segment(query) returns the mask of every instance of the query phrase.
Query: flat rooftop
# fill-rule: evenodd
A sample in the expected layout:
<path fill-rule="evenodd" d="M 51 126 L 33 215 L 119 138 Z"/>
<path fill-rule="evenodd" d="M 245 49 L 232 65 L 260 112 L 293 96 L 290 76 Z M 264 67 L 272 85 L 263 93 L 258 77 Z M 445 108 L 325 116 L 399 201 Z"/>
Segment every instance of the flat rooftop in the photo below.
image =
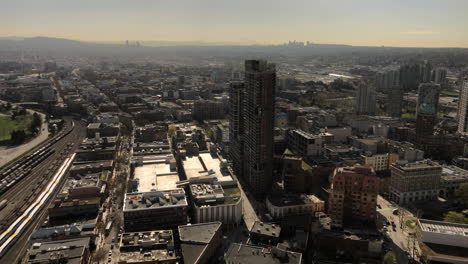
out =
<path fill-rule="evenodd" d="M 196 205 L 201 206 L 226 204 L 236 204 L 240 201 L 241 197 L 240 190 L 236 184 L 222 186 L 218 184 L 200 183 L 196 184 L 190 184 L 190 189 L 195 201 Z"/>
<path fill-rule="evenodd" d="M 367 138 L 354 138 L 354 140 L 355 140 L 362 143 L 362 144 L 371 145 L 377 144 L 384 141 L 384 138 L 380 137 L 369 137 Z"/>
<path fill-rule="evenodd" d="M 222 169 L 222 161 L 216 156 L 208 152 L 202 152 L 197 156 L 188 156 L 182 160 L 182 163 L 187 179 L 206 176 L 214 176 L 220 181 L 231 181 L 233 180 L 230 174 L 226 168 Z"/>
<path fill-rule="evenodd" d="M 468 171 L 456 166 L 451 165 L 449 166 L 443 166 L 442 169 L 442 180 L 448 181 L 453 180 L 468 180 Z"/>
<path fill-rule="evenodd" d="M 414 170 L 429 169 L 433 168 L 434 169 L 438 169 L 442 167 L 438 164 L 438 163 L 431 160 L 421 160 L 423 161 L 410 162 L 402 161 L 398 161 L 395 163 L 390 166 L 403 170 Z"/>
<path fill-rule="evenodd" d="M 103 168 L 107 168 L 112 167 L 113 163 L 113 160 L 107 160 L 105 161 L 94 162 L 78 163 L 74 163 L 71 168 L 70 170 L 83 170 L 87 169 L 98 168 L 102 167 Z"/>
<path fill-rule="evenodd" d="M 57 208 L 62 207 L 60 208 L 67 207 L 85 206 L 88 205 L 94 205 L 97 207 L 99 207 L 101 198 L 97 197 L 95 197 L 91 198 L 79 199 L 67 200 L 58 202 L 54 202 L 50 204 L 49 208 Z"/>
<path fill-rule="evenodd" d="M 345 153 L 355 151 L 361 151 L 355 147 L 349 145 L 335 144 L 327 144 L 324 148 L 329 151 L 332 152 L 341 153 Z"/>
<path fill-rule="evenodd" d="M 188 206 L 185 191 L 181 188 L 171 190 L 163 191 L 148 192 L 138 193 L 127 193 L 125 196 L 123 211 L 149 210 L 161 208 L 178 207 Z"/>
<path fill-rule="evenodd" d="M 82 257 L 85 249 L 89 247 L 90 239 L 89 237 L 83 237 L 85 238 L 80 238 L 39 243 L 34 243 L 30 249 L 27 263 L 51 263 L 52 259 L 57 257 L 57 255 L 62 254 L 68 257 L 66 263 L 71 264 L 78 264 L 82 263 Z"/>
<path fill-rule="evenodd" d="M 147 231 L 141 232 L 123 233 L 120 240 L 120 246 L 121 250 L 126 249 L 124 250 L 129 250 L 133 249 L 138 251 L 142 248 L 160 247 L 162 245 L 167 245 L 173 242 L 173 234 L 172 230 L 159 230 L 157 231 Z"/>
<path fill-rule="evenodd" d="M 255 221 L 250 231 L 250 232 L 279 238 L 281 230 L 281 228 L 279 225 L 270 223 L 266 223 L 258 221 Z"/>
<path fill-rule="evenodd" d="M 318 135 L 314 135 L 310 133 L 304 131 L 300 129 L 296 129 L 292 131 L 294 132 L 292 133 L 295 133 L 307 139 L 316 139 L 321 137 Z"/>
<path fill-rule="evenodd" d="M 137 192 L 147 192 L 156 190 L 161 191 L 175 189 L 176 187 L 176 183 L 180 180 L 179 175 L 177 169 L 176 162 L 172 155 L 168 155 L 160 156 L 155 156 L 151 159 L 142 159 L 135 162 L 134 179 L 136 179 L 138 182 Z"/>
<path fill-rule="evenodd" d="M 119 252 L 118 263 L 125 263 L 129 264 L 136 263 L 134 264 L 143 263 L 179 263 L 176 261 L 180 259 L 179 255 L 178 257 L 173 250 L 169 251 L 166 249 L 146 249 L 143 251 L 139 251 Z M 159 262 L 152 262 L 157 260 Z"/>
<path fill-rule="evenodd" d="M 429 220 L 423 219 L 419 219 L 419 225 L 422 231 L 443 234 L 451 235 L 466 236 L 468 237 L 468 224 L 461 224 L 451 223 L 439 221 Z"/>
<path fill-rule="evenodd" d="M 94 235 L 94 231 L 96 224 L 96 220 L 94 219 L 76 223 L 70 225 L 66 225 L 47 227 L 42 228 L 38 229 L 32 233 L 30 238 L 33 240 L 38 239 L 46 239 L 55 237 L 60 236 L 74 236 L 78 235 L 83 236 L 90 236 Z"/>
<path fill-rule="evenodd" d="M 61 191 L 61 193 L 68 193 L 69 189 L 74 189 L 92 187 L 100 188 L 102 186 L 102 182 L 100 178 L 101 174 L 86 174 L 88 175 L 80 176 L 76 175 L 78 176 L 68 178 L 67 181 Z"/>
<path fill-rule="evenodd" d="M 236 263 L 249 264 L 298 264 L 302 263 L 302 254 L 290 251 L 283 250 L 276 248 L 271 249 L 250 245 L 244 244 L 232 243 L 226 252 L 226 256 L 225 259 L 230 262 Z"/>

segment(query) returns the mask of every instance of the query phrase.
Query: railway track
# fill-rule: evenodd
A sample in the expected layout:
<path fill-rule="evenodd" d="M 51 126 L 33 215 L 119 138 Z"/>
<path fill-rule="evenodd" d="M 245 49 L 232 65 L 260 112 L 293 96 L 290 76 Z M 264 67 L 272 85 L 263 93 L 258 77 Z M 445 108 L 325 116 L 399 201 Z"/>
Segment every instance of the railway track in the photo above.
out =
<path fill-rule="evenodd" d="M 56 170 L 61 159 L 63 159 L 64 152 L 68 144 L 66 139 L 70 137 L 76 136 L 75 132 L 67 133 L 67 137 L 60 137 L 64 141 L 55 141 L 53 146 L 49 146 L 48 151 L 53 154 L 47 156 L 46 159 L 40 159 L 41 163 L 37 164 L 31 172 L 25 175 L 9 188 L 2 193 L 0 199 L 9 201 L 5 207 L 0 213 L 0 232 L 4 229 L 6 225 L 10 224 L 12 218 L 19 215 L 24 207 L 32 197 L 34 197 L 38 189 L 40 189 L 42 183 L 46 181 L 52 171 Z M 40 149 L 34 153 L 41 152 Z"/>
<path fill-rule="evenodd" d="M 67 158 L 76 150 L 84 136 L 84 128 L 81 123 L 76 127 L 49 147 L 53 150 L 53 153 L 36 166 L 32 172 L 27 175 L 20 181 L 0 196 L 0 200 L 6 199 L 11 202 L 0 212 L 0 234 L 5 233 L 15 222 L 19 218 L 27 212 L 33 204 L 37 203 L 37 199 L 43 195 L 44 191 L 50 184 L 51 179 L 58 174 L 58 170 L 64 163 Z M 14 247 L 5 246 L 1 252 L 0 263 L 15 263 L 27 247 L 28 238 L 35 228 L 41 224 L 47 215 L 47 208 L 53 198 L 63 186 L 66 177 L 64 176 L 56 180 L 54 190 L 50 192 L 46 199 L 42 201 L 41 206 L 36 209 L 34 214 L 20 230 L 18 234 L 13 237 L 14 243 Z M 0 240 L 2 244 L 6 242 L 5 237 Z M 19 225 L 13 225 L 19 228 Z"/>
<path fill-rule="evenodd" d="M 73 161 L 75 154 L 73 154 L 65 160 L 58 170 L 50 180 L 47 185 L 33 203 L 29 205 L 20 217 L 16 218 L 12 224 L 2 233 L 0 235 L 0 257 L 4 254 L 13 246 L 16 241 L 18 236 L 22 234 L 27 227 L 32 221 L 34 217 L 41 213 L 41 209 L 48 204 L 49 199 L 53 196 L 57 188 L 61 186 L 60 183 L 64 177 L 69 167 Z"/>
<path fill-rule="evenodd" d="M 3 169 L 0 175 L 0 194 L 4 193 L 27 176 L 40 164 L 48 157 L 54 153 L 56 145 L 59 141 L 71 133 L 74 129 L 74 123 L 72 120 L 71 127 L 65 126 L 63 130 L 43 144 L 39 149 L 34 152 L 23 157 L 16 162 L 10 165 Z"/>

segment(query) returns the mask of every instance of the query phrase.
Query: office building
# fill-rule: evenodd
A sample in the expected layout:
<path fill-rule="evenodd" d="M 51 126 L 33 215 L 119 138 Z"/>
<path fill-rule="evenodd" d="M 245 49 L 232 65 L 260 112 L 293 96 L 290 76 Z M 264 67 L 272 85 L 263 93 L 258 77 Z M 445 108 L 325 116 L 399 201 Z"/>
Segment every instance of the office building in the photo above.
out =
<path fill-rule="evenodd" d="M 403 88 L 404 91 L 407 91 L 416 90 L 420 81 L 420 76 L 419 78 L 420 72 L 420 65 L 416 64 L 407 64 L 400 67 L 400 84 Z"/>
<path fill-rule="evenodd" d="M 193 206 L 194 219 L 195 223 L 202 223 L 218 221 L 228 225 L 236 225 L 242 220 L 242 200 L 237 181 L 232 178 L 232 172 L 228 168 L 226 160 L 222 159 L 214 153 L 202 152 L 197 155 L 187 156 L 181 160 L 182 171 L 186 180 L 179 183 L 189 186 L 189 192 Z"/>
<path fill-rule="evenodd" d="M 446 68 L 438 67 L 433 72 L 433 81 L 438 84 L 443 85 L 445 84 L 447 75 L 447 70 Z"/>
<path fill-rule="evenodd" d="M 418 222 L 417 235 L 419 243 L 419 248 L 422 248 L 423 256 L 431 263 L 468 263 L 468 225 L 423 219 L 419 219 Z"/>
<path fill-rule="evenodd" d="M 460 186 L 461 184 L 468 183 L 468 171 L 459 167 L 452 165 L 443 165 L 440 186 L 440 194 L 446 196 L 444 197 L 449 197 L 454 195 L 456 191 Z"/>
<path fill-rule="evenodd" d="M 97 216 L 101 203 L 101 198 L 99 197 L 80 199 L 74 199 L 62 198 L 58 197 L 57 199 L 52 202 L 48 209 L 49 219 L 50 222 L 55 223 L 63 221 L 71 221 L 85 217 L 88 218 L 93 218 Z"/>
<path fill-rule="evenodd" d="M 89 247 L 90 243 L 90 237 L 84 237 L 82 238 L 78 238 L 65 240 L 61 240 L 48 242 L 39 242 L 33 243 L 31 247 L 24 263 L 30 264 L 45 263 L 58 263 L 81 264 L 86 264 L 90 263 L 90 251 Z"/>
<path fill-rule="evenodd" d="M 384 153 L 386 154 L 365 155 L 362 156 L 364 163 L 364 165 L 372 168 L 377 172 L 382 171 L 389 170 L 389 166 L 395 162 L 399 159 L 399 155 L 394 153 Z"/>
<path fill-rule="evenodd" d="M 458 127 L 457 132 L 461 134 L 468 132 L 468 79 L 466 76 L 461 83 L 459 99 L 458 104 Z"/>
<path fill-rule="evenodd" d="M 318 156 L 322 155 L 323 151 L 323 146 L 324 144 L 321 135 L 313 135 L 302 130 L 298 129 L 288 131 L 287 138 L 288 145 L 291 150 L 298 155 L 302 157 L 313 156 Z"/>
<path fill-rule="evenodd" d="M 245 244 L 232 243 L 227 250 L 224 255 L 225 263 L 228 264 L 240 264 L 238 263 L 247 264 L 298 264 L 302 263 L 302 254 L 300 253 L 294 252 L 277 247 L 263 247 Z"/>
<path fill-rule="evenodd" d="M 283 187 L 286 192 L 307 193 L 311 191 L 315 186 L 320 185 L 316 182 L 320 179 L 319 173 L 315 173 L 315 171 L 324 171 L 317 167 L 313 167 L 303 160 L 303 158 L 297 156 L 287 149 L 286 150 L 283 155 L 282 160 L 282 165 L 281 178 L 283 182 Z"/>
<path fill-rule="evenodd" d="M 402 86 L 400 85 L 393 85 L 388 91 L 388 98 L 389 98 L 387 107 L 388 109 L 388 113 L 393 117 L 395 117 L 400 118 L 402 113 L 403 103 L 403 99 L 404 91 Z"/>
<path fill-rule="evenodd" d="M 250 238 L 251 242 L 255 244 L 272 245 L 276 245 L 279 241 L 279 239 L 281 231 L 281 227 L 278 225 L 270 223 L 266 223 L 258 221 L 255 221 L 250 230 Z"/>
<path fill-rule="evenodd" d="M 126 231 L 137 231 L 175 228 L 179 225 L 187 224 L 188 218 L 188 205 L 185 193 L 183 189 L 173 189 L 175 190 L 161 191 L 156 191 L 140 193 L 128 193 L 125 195 L 123 208 L 124 220 L 124 227 Z"/>
<path fill-rule="evenodd" d="M 432 66 L 430 62 L 426 61 L 423 62 L 423 63 L 419 65 L 419 79 L 420 83 L 427 83 L 431 81 L 432 79 Z"/>
<path fill-rule="evenodd" d="M 194 221 L 197 223 L 203 223 L 215 221 L 220 221 L 225 224 L 232 224 L 237 225 L 242 220 L 242 203 L 239 189 L 236 182 L 232 181 L 230 182 L 220 182 L 220 184 L 214 183 L 198 183 L 190 185 L 190 189 L 194 202 L 194 211 L 195 217 Z"/>
<path fill-rule="evenodd" d="M 176 183 L 180 180 L 175 158 L 172 154 L 168 153 L 169 154 L 141 156 L 137 156 L 132 159 L 131 170 L 132 177 L 128 180 L 127 188 L 128 192 L 143 192 L 171 190 L 176 188 Z"/>
<path fill-rule="evenodd" d="M 308 215 L 315 216 L 316 213 L 320 212 L 324 212 L 325 205 L 324 202 L 317 197 L 313 195 L 301 194 L 287 193 L 282 194 L 274 195 L 269 195 L 266 201 L 266 205 L 271 217 L 275 219 L 280 219 L 294 215 Z"/>
<path fill-rule="evenodd" d="M 176 253 L 174 239 L 172 230 L 159 230 L 155 231 L 149 231 L 130 233 L 122 233 L 119 243 L 119 250 L 120 250 L 117 262 L 119 264 L 142 264 L 155 263 L 174 264 L 181 263 L 181 256 Z"/>
<path fill-rule="evenodd" d="M 430 160 L 425 160 L 409 163 L 406 161 L 398 161 L 390 166 L 391 174 L 389 191 L 390 189 L 390 199 L 399 204 L 404 204 L 419 201 L 432 200 L 437 198 L 439 193 L 442 168 L 439 164 Z"/>
<path fill-rule="evenodd" d="M 377 197 L 379 190 L 379 179 L 376 175 L 374 169 L 363 167 L 341 167 L 334 170 L 332 177 L 332 183 L 329 200 L 329 214 L 331 218 L 331 228 L 342 228 L 349 224 L 358 222 L 362 223 L 364 222 L 371 223 L 375 222 L 376 212 Z"/>
<path fill-rule="evenodd" d="M 222 230 L 222 224 L 219 222 L 210 222 L 212 223 L 195 224 L 179 226 L 178 228 L 183 259 L 185 264 L 198 264 L 209 263 L 209 261 L 220 249 L 223 237 Z"/>
<path fill-rule="evenodd" d="M 361 80 L 356 90 L 356 112 L 359 114 L 364 114 L 373 115 L 375 112 L 376 103 L 375 92 L 375 88 L 373 84 L 369 84 L 366 80 Z"/>
<path fill-rule="evenodd" d="M 205 100 L 196 100 L 198 101 L 194 101 L 193 114 L 193 118 L 196 120 L 200 121 L 216 119 L 220 119 L 224 118 L 224 106 L 222 102 L 221 101 Z"/>
<path fill-rule="evenodd" d="M 418 98 L 416 107 L 416 132 L 417 136 L 428 136 L 433 135 L 434 127 L 436 124 L 438 110 L 438 106 L 440 90 L 440 85 L 433 83 L 420 83 L 418 91 Z"/>
<path fill-rule="evenodd" d="M 244 151 L 243 156 L 244 164 L 243 168 L 244 172 L 242 176 L 248 184 L 256 196 L 264 196 L 269 190 L 272 184 L 273 178 L 273 143 L 274 115 L 276 76 L 276 72 L 275 65 L 259 60 L 247 60 L 245 63 L 245 80 L 244 107 L 240 117 L 244 119 Z"/>
<path fill-rule="evenodd" d="M 400 68 L 401 67 L 397 66 L 395 67 L 385 68 L 385 69 L 376 73 L 375 78 L 375 86 L 377 91 L 383 92 L 387 92 L 395 86 L 399 85 L 400 81 Z"/>
<path fill-rule="evenodd" d="M 322 216 L 313 221 L 311 225 L 311 232 L 313 235 L 310 242 L 313 246 L 308 253 L 312 253 L 315 257 L 314 259 L 315 263 L 360 263 L 365 259 L 367 263 L 381 263 L 383 252 L 382 246 L 383 242 L 381 233 L 377 231 L 375 227 L 368 225 L 357 226 L 352 228 L 346 229 L 346 232 L 334 229 L 330 217 Z M 337 252 L 340 252 L 341 260 L 336 262 Z"/>

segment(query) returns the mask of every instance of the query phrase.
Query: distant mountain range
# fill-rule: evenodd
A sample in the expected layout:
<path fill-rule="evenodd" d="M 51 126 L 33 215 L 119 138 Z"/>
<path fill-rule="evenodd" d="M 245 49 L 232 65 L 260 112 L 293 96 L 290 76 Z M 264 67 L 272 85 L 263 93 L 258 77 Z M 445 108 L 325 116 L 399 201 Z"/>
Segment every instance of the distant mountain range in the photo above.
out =
<path fill-rule="evenodd" d="M 140 46 L 136 46 L 134 41 L 128 47 L 124 41 L 116 43 L 92 42 L 87 42 L 60 38 L 40 37 L 27 38 L 17 37 L 2 37 L 0 40 L 0 51 L 10 51 L 10 54 L 17 52 L 22 48 L 25 52 L 30 51 L 44 52 L 50 54 L 88 56 L 105 56 L 135 58 L 158 58 L 165 57 L 169 58 L 194 57 L 211 57 L 224 58 L 229 57 L 238 60 L 248 57 L 248 58 L 259 57 L 269 59 L 280 56 L 292 56 L 296 57 L 319 56 L 323 55 L 340 56 L 346 55 L 353 56 L 357 54 L 367 54 L 379 56 L 384 54 L 403 55 L 407 54 L 416 55 L 422 52 L 430 52 L 434 53 L 449 52 L 468 54 L 468 49 L 454 48 L 420 48 L 386 47 L 369 47 L 334 44 L 312 44 L 305 46 L 299 43 L 292 43 L 280 45 L 240 45 L 204 42 L 142 41 Z"/>

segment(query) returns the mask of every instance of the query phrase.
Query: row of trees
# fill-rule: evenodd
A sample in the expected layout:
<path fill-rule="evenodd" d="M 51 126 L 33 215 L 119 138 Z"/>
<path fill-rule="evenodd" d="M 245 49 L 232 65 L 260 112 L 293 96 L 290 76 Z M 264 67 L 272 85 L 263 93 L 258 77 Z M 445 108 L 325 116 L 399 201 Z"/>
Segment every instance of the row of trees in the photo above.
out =
<path fill-rule="evenodd" d="M 449 211 L 444 217 L 444 221 L 448 222 L 464 224 L 468 224 L 468 214 L 467 214 L 463 212 L 461 213 L 453 211 Z M 457 197 L 463 205 L 463 208 L 468 208 L 468 183 L 464 183 L 459 186 L 459 188 L 455 190 L 455 197 Z"/>
<path fill-rule="evenodd" d="M 27 138 L 27 134 L 26 134 L 25 130 L 15 130 L 10 133 L 11 139 L 10 139 L 13 144 L 20 144 L 24 142 Z"/>

